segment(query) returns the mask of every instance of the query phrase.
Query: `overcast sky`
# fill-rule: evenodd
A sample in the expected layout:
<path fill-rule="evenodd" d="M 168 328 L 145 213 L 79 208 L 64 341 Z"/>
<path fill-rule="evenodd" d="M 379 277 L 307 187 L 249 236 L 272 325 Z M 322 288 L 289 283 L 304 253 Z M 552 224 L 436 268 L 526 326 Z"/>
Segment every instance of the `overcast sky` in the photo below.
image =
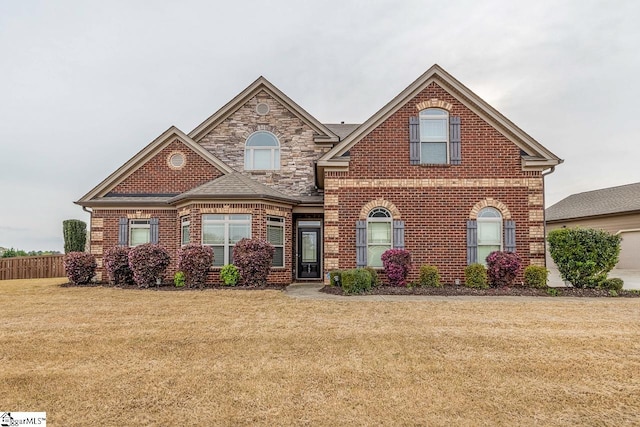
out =
<path fill-rule="evenodd" d="M 62 220 L 73 218 L 88 221 L 89 216 L 74 202 L 173 124 L 188 133 L 262 74 L 321 122 L 363 122 L 436 62 L 442 67 L 566 162 L 545 180 L 547 207 L 572 193 L 640 181 L 639 157 L 640 111 L 640 1 L 456 1 L 113 1 L 58 1 L 0 0 L 0 246 L 31 250 L 63 250 Z"/>

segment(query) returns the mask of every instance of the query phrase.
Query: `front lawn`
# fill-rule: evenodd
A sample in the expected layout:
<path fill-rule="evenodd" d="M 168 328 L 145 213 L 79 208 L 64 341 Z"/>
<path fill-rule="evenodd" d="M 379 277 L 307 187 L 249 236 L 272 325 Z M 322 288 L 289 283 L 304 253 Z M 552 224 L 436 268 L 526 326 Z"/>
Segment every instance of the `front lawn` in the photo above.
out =
<path fill-rule="evenodd" d="M 188 292 L 166 292 L 95 287 L 58 287 L 67 279 L 43 279 L 27 281 L 0 281 L 2 324 L 0 331 L 0 409 L 4 411 L 46 411 L 50 425 L 460 425 L 639 425 L 637 406 L 640 389 L 640 300 L 618 298 L 491 300 L 480 298 L 469 300 L 389 302 L 302 300 L 289 298 L 280 291 L 209 290 Z"/>

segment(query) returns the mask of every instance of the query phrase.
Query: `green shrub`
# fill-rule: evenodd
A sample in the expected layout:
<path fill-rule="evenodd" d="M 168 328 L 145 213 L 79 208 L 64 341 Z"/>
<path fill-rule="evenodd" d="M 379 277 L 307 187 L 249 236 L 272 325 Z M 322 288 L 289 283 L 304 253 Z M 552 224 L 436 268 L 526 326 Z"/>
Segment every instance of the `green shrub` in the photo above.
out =
<path fill-rule="evenodd" d="M 549 271 L 545 267 L 533 265 L 527 266 L 524 271 L 524 275 L 525 285 L 530 287 L 537 288 L 547 288 L 548 276 Z"/>
<path fill-rule="evenodd" d="M 330 285 L 333 286 L 340 286 L 341 277 L 342 271 L 340 270 L 334 270 L 329 273 Z"/>
<path fill-rule="evenodd" d="M 441 287 L 439 271 L 436 266 L 426 265 L 420 266 L 420 272 L 418 285 L 426 287 Z"/>
<path fill-rule="evenodd" d="M 372 287 L 376 287 L 381 285 L 381 280 L 378 274 L 377 270 L 372 267 L 364 267 L 370 274 L 371 275 Z"/>
<path fill-rule="evenodd" d="M 239 271 L 235 265 L 231 264 L 225 264 L 220 271 L 220 277 L 224 285 L 229 286 L 236 286 L 239 280 L 240 275 Z"/>
<path fill-rule="evenodd" d="M 341 272 L 340 279 L 341 285 L 343 292 L 347 294 L 362 293 L 371 289 L 372 285 L 372 278 L 370 272 L 363 268 L 356 268 L 358 269 L 345 270 Z"/>
<path fill-rule="evenodd" d="M 563 279 L 569 281 L 574 287 L 581 288 L 585 287 L 590 288 L 596 287 L 604 281 L 608 273 L 617 263 L 619 258 L 621 237 L 601 230 L 574 228 L 564 228 L 551 231 L 548 235 L 549 251 L 552 258 L 556 264 Z"/>
<path fill-rule="evenodd" d="M 609 278 L 602 282 L 601 287 L 601 288 L 616 291 L 621 291 L 625 282 L 622 279 L 618 278 Z"/>
<path fill-rule="evenodd" d="M 465 269 L 465 286 L 472 288 L 488 288 L 487 275 L 487 271 L 484 265 L 477 263 L 468 265 Z"/>
<path fill-rule="evenodd" d="M 618 296 L 618 292 L 617 291 L 613 289 L 609 289 L 609 291 L 608 292 L 610 297 L 616 297 Z"/>
<path fill-rule="evenodd" d="M 85 250 L 86 240 L 86 223 L 80 220 L 71 219 L 63 221 L 63 226 L 64 248 L 65 254 L 72 252 L 82 252 Z"/>
<path fill-rule="evenodd" d="M 546 291 L 549 296 L 555 297 L 561 294 L 560 293 L 557 288 L 548 288 L 547 291 Z"/>
<path fill-rule="evenodd" d="M 175 273 L 174 278 L 174 283 L 176 287 L 184 287 L 185 285 L 186 280 L 186 276 L 184 272 L 180 271 L 179 271 Z"/>

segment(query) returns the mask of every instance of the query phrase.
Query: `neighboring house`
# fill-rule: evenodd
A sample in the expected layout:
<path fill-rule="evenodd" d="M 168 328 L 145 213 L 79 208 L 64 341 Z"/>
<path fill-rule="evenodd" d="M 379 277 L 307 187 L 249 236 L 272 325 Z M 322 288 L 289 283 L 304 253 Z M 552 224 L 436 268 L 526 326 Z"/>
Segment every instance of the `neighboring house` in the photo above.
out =
<path fill-rule="evenodd" d="M 437 65 L 433 66 L 362 125 L 321 123 L 265 79 L 261 77 L 187 135 L 173 126 L 75 203 L 91 209 L 91 250 L 102 267 L 102 254 L 111 246 L 156 242 L 166 247 L 174 259 L 179 246 L 190 242 L 213 246 L 215 258 L 211 281 L 218 281 L 219 267 L 232 261 L 233 245 L 243 237 L 268 239 L 276 248 L 270 283 L 289 283 L 298 280 L 326 279 L 327 271 L 365 266 L 381 267 L 380 255 L 389 248 L 405 248 L 411 252 L 414 266 L 409 280 L 416 280 L 420 264 L 437 265 L 446 284 L 463 278 L 466 264 L 482 261 L 492 250 L 516 250 L 527 264 L 545 265 L 543 172 L 563 162 Z M 99 278 L 105 278 L 100 267 Z"/>
<path fill-rule="evenodd" d="M 601 229 L 614 234 L 619 234 L 622 238 L 620 258 L 617 268 L 628 269 L 640 269 L 640 206 L 640 183 L 626 185 L 573 194 L 553 205 L 546 210 L 547 226 L 547 232 L 558 228 L 579 226 L 585 228 Z"/>

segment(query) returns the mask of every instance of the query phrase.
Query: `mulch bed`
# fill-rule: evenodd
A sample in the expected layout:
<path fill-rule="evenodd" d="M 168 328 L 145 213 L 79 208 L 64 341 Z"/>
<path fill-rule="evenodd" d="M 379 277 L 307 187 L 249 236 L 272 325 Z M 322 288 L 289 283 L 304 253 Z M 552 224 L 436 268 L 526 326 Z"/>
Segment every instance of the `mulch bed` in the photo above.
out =
<path fill-rule="evenodd" d="M 212 285 L 208 285 L 202 288 L 177 287 L 172 283 L 164 283 L 159 286 L 155 286 L 146 288 L 141 288 L 134 284 L 128 285 L 113 285 L 107 282 L 94 282 L 84 285 L 75 285 L 71 283 L 66 283 L 59 286 L 62 287 L 106 287 L 118 289 L 133 290 L 138 290 L 142 289 L 158 291 L 196 291 L 210 289 L 248 290 L 285 290 L 286 285 L 249 286 L 232 286 Z"/>
<path fill-rule="evenodd" d="M 528 296 L 551 297 L 612 297 L 608 290 L 600 289 L 572 288 L 574 287 L 541 289 L 518 286 L 503 288 L 496 288 L 480 289 L 470 288 L 463 286 L 456 286 L 446 285 L 440 288 L 428 287 L 399 287 L 381 286 L 373 288 L 369 291 L 362 294 L 354 294 L 357 295 L 420 295 L 443 296 Z M 336 286 L 324 286 L 320 291 L 325 293 L 337 295 L 350 295 L 342 293 L 342 289 Z M 640 291 L 633 291 L 623 290 L 617 292 L 617 297 L 640 297 Z"/>

